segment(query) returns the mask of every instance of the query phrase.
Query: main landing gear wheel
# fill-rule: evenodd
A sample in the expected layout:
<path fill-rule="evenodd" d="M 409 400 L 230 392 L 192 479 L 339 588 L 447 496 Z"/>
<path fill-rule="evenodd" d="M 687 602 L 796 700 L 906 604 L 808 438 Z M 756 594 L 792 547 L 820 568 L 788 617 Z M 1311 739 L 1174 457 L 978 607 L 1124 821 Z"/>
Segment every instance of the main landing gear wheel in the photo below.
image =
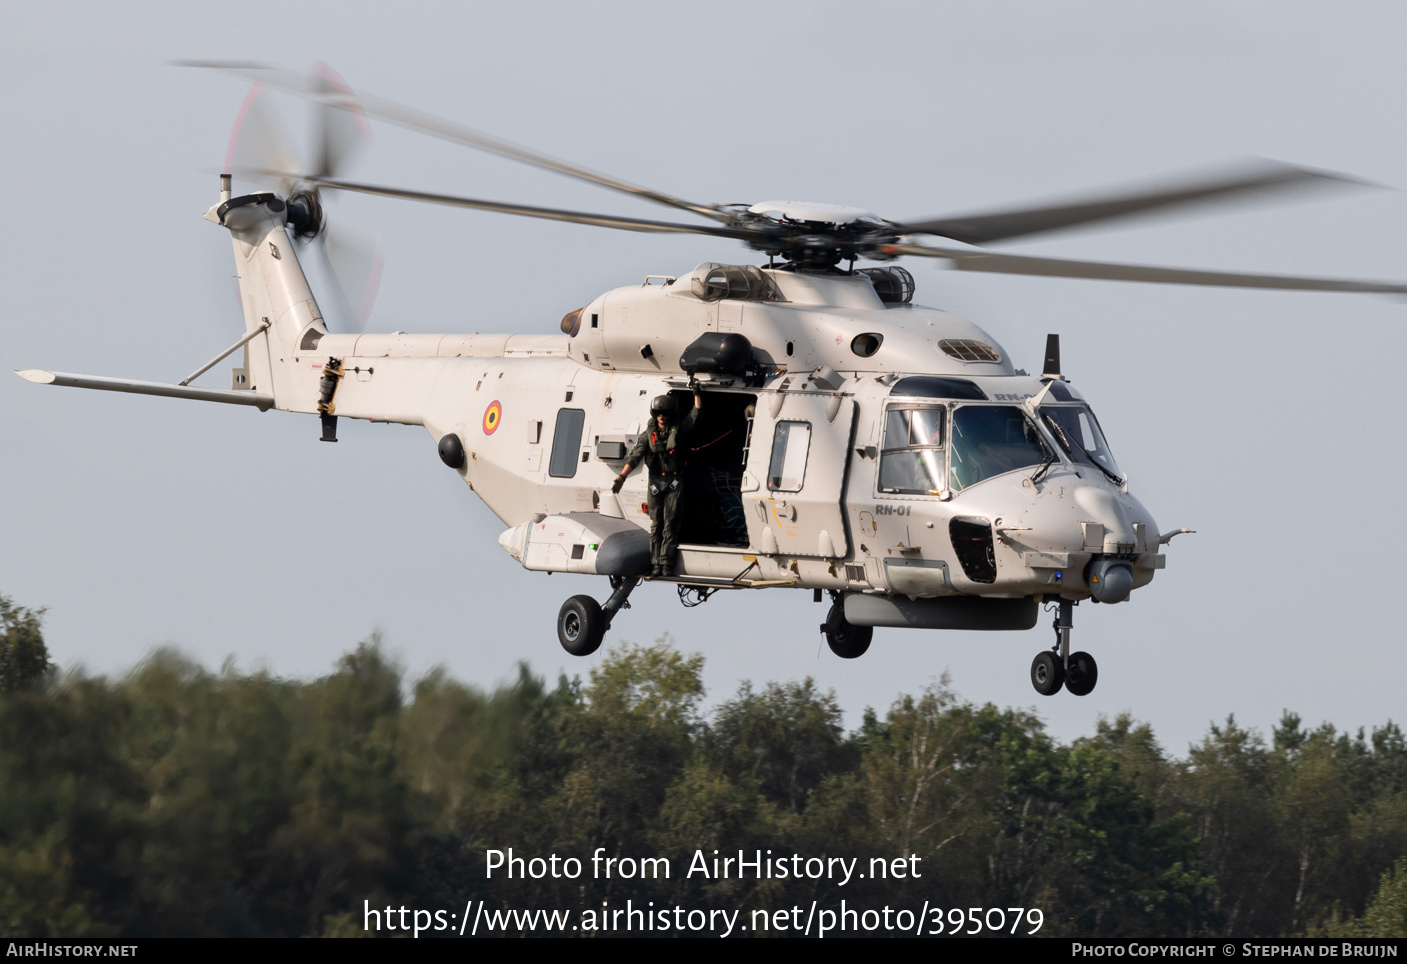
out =
<path fill-rule="evenodd" d="M 828 646 L 834 654 L 843 659 L 853 659 L 863 655 L 869 648 L 873 635 L 873 627 L 852 625 L 845 619 L 842 603 L 837 602 L 833 605 L 821 630 L 825 635 Z"/>
<path fill-rule="evenodd" d="M 1031 666 L 1031 683 L 1039 694 L 1046 696 L 1055 695 L 1066 683 L 1066 674 L 1063 665 L 1054 653 L 1043 651 L 1036 656 Z"/>
<path fill-rule="evenodd" d="M 1096 662 L 1090 654 L 1083 652 L 1070 653 L 1066 674 L 1065 687 L 1071 694 L 1083 697 L 1093 691 L 1097 683 L 1098 671 Z"/>
<path fill-rule="evenodd" d="M 557 622 L 557 630 L 560 643 L 567 652 L 575 656 L 589 656 L 600 647 L 607 625 L 607 620 L 600 605 L 591 596 L 577 595 L 566 600 L 559 611 Z"/>

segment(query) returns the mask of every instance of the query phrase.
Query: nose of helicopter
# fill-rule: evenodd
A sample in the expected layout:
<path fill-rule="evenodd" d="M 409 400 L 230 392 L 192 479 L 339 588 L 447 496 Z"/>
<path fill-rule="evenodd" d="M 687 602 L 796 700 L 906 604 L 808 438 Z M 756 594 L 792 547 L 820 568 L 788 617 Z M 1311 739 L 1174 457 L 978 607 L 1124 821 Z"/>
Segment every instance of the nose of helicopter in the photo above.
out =
<path fill-rule="evenodd" d="M 1074 500 L 1084 516 L 1102 528 L 1102 539 L 1098 539 L 1098 549 L 1106 553 L 1129 553 L 1139 548 L 1136 544 L 1138 540 L 1128 506 L 1109 489 L 1099 484 L 1078 485 L 1074 493 Z M 1087 543 L 1092 541 L 1086 536 Z"/>
<path fill-rule="evenodd" d="M 1087 577 L 1091 593 L 1095 600 L 1104 603 L 1119 603 L 1128 599 L 1134 586 L 1134 575 L 1131 560 L 1135 553 L 1147 550 L 1146 540 L 1148 531 L 1156 532 L 1156 528 L 1127 493 L 1116 493 L 1104 485 L 1097 483 L 1078 486 L 1074 493 L 1075 503 L 1089 522 L 1083 522 L 1085 548 L 1102 553 L 1091 562 Z"/>

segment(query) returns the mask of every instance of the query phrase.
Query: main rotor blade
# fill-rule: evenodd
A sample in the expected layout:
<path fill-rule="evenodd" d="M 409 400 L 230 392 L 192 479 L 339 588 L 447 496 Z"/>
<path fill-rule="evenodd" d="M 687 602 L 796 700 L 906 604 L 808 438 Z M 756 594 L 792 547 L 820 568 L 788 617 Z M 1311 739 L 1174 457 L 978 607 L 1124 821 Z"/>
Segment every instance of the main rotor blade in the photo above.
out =
<path fill-rule="evenodd" d="M 214 69 L 242 78 L 262 81 L 268 87 L 348 110 L 360 109 L 367 115 L 399 126 L 595 184 L 726 223 L 728 216 L 713 207 L 694 203 L 610 177 L 489 136 L 465 127 L 390 101 L 359 94 L 355 100 L 327 87 L 319 78 L 258 63 L 214 61 L 175 61 L 175 65 Z"/>
<path fill-rule="evenodd" d="M 1317 171 L 1271 162 L 1263 162 L 1250 170 L 1136 193 L 1114 194 L 1057 204 L 998 212 L 972 214 L 948 218 L 937 218 L 897 225 L 896 230 L 903 234 L 930 234 L 972 244 L 981 244 L 1012 239 L 1074 226 L 1153 212 L 1196 202 L 1276 190 L 1292 190 L 1339 184 L 1366 185 L 1361 181 L 1331 172 Z"/>
<path fill-rule="evenodd" d="M 323 188 L 458 207 L 648 233 L 667 233 L 698 234 L 745 241 L 756 240 L 761 236 L 759 232 L 729 227 L 687 224 L 587 213 L 416 191 L 301 175 L 295 175 L 298 181 Z"/>
<path fill-rule="evenodd" d="M 913 244 L 885 245 L 884 253 L 919 256 L 948 260 L 954 270 L 1020 275 L 1244 288 L 1398 294 L 1407 294 L 1407 283 L 1250 274 L 1069 260 L 939 248 Z"/>

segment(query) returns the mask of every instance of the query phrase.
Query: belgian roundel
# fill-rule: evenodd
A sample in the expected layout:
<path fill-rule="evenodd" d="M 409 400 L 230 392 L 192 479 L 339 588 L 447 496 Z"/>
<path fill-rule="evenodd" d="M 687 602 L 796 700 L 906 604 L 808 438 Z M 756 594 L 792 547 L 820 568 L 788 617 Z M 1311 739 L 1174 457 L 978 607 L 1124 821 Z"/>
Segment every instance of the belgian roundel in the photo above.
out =
<path fill-rule="evenodd" d="M 484 435 L 490 435 L 494 433 L 498 427 L 502 416 L 502 407 L 499 401 L 494 400 L 487 408 L 484 414 L 482 424 Z"/>

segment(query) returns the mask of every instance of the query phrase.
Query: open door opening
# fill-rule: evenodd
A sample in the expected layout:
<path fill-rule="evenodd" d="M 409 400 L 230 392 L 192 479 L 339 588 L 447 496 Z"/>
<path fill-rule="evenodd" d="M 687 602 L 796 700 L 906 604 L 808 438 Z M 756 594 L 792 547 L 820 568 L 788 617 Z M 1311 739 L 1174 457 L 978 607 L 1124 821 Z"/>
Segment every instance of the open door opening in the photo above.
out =
<path fill-rule="evenodd" d="M 756 402 L 756 395 L 722 391 L 704 392 L 702 411 L 688 439 L 684 465 L 681 544 L 747 548 L 749 542 L 741 491 Z M 672 392 L 682 413 L 693 406 L 693 395 L 686 391 Z"/>

